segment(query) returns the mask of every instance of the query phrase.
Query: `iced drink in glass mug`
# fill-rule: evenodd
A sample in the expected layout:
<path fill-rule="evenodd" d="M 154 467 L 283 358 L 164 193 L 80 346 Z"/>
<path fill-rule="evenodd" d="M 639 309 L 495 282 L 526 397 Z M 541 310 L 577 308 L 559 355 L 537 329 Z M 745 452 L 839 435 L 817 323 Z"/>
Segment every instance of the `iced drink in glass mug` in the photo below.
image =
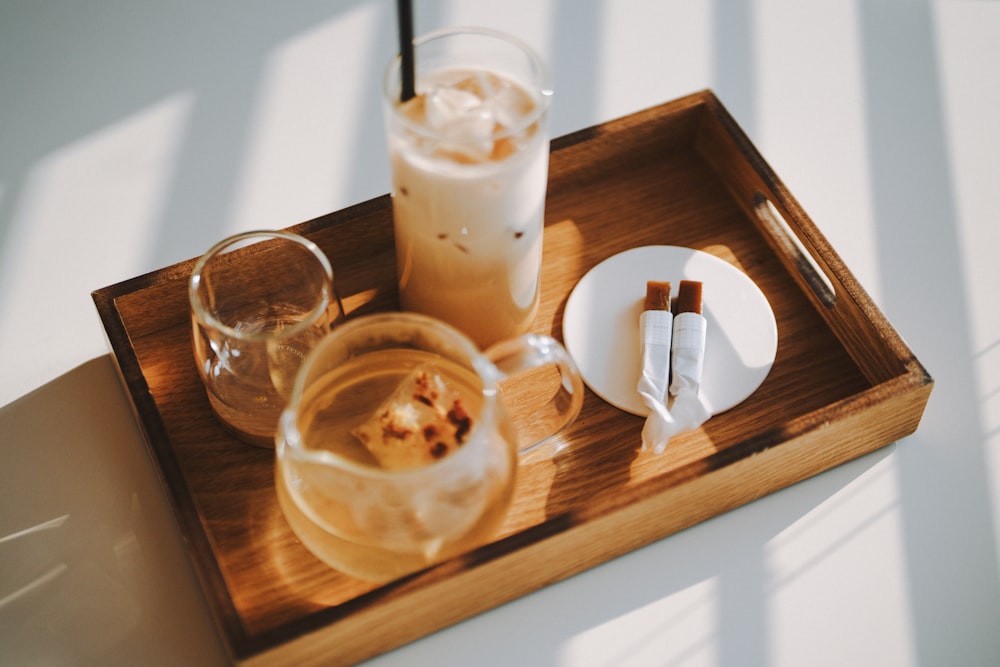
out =
<path fill-rule="evenodd" d="M 285 518 L 303 544 L 328 565 L 356 577 L 383 583 L 475 548 L 490 539 L 504 520 L 513 495 L 519 457 L 566 428 L 581 410 L 583 381 L 567 352 L 552 338 L 528 333 L 480 352 L 468 338 L 444 323 L 417 313 L 385 313 L 357 318 L 336 328 L 310 354 L 297 375 L 290 400 L 281 417 L 276 437 L 276 490 Z M 500 397 L 501 382 L 507 394 L 531 387 L 535 398 L 527 437 L 520 418 L 514 422 Z M 538 372 L 548 373 L 553 382 L 539 384 L 535 378 Z"/>
<path fill-rule="evenodd" d="M 532 50 L 511 37 L 487 29 L 461 28 L 431 33 L 415 40 L 416 97 L 401 104 L 401 58 L 395 59 L 388 68 L 384 84 L 385 120 L 393 183 L 392 192 L 399 292 L 401 308 L 434 316 L 460 329 L 482 347 L 526 331 L 537 311 L 549 150 L 547 119 L 550 97 L 546 68 Z"/>

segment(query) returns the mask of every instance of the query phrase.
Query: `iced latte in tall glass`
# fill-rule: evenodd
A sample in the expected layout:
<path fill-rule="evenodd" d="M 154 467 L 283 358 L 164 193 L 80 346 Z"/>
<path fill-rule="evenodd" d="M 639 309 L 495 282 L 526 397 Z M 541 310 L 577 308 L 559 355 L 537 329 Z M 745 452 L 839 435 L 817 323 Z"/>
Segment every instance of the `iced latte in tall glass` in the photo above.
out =
<path fill-rule="evenodd" d="M 401 306 L 449 322 L 484 347 L 528 330 L 537 309 L 549 148 L 547 117 L 550 95 L 544 66 L 530 49 L 506 35 L 483 29 L 457 29 L 432 33 L 415 41 L 416 96 L 402 102 L 399 58 L 389 66 L 385 83 L 386 128 L 393 182 L 393 206 L 398 278 Z"/>

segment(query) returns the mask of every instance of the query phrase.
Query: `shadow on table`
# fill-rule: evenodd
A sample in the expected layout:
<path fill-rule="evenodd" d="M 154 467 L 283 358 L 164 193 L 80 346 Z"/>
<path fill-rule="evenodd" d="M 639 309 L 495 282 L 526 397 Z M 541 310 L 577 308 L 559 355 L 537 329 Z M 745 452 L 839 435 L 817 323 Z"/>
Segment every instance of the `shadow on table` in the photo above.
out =
<path fill-rule="evenodd" d="M 219 665 L 227 662 L 180 542 L 174 521 L 109 356 L 102 356 L 86 363 L 0 409 L 0 559 L 0 664 L 149 664 Z"/>
<path fill-rule="evenodd" d="M 899 461 L 903 536 L 912 613 L 912 633 L 921 664 L 952 663 L 958 655 L 965 663 L 995 663 L 1000 647 L 1000 583 L 987 451 L 990 421 L 987 402 L 976 382 L 979 350 L 974 349 L 973 322 L 977 319 L 964 255 L 962 221 L 958 205 L 945 110 L 944 81 L 938 69 L 943 59 L 936 17 L 940 8 L 926 0 L 910 4 L 856 1 L 863 55 L 865 111 L 882 304 L 937 382 L 919 431 L 901 447 Z M 926 304 L 933 304 L 933 324 L 928 326 Z"/>

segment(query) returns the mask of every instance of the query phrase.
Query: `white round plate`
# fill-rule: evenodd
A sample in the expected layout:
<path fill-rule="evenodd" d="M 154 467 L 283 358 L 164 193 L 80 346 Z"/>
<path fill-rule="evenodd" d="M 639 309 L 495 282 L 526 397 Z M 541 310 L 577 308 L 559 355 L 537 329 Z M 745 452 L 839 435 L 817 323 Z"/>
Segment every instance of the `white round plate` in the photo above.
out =
<path fill-rule="evenodd" d="M 563 335 L 566 348 L 577 363 L 587 386 L 605 401 L 634 415 L 645 416 L 649 413 L 636 390 L 640 374 L 639 337 L 638 326 L 648 280 L 671 281 L 674 297 L 681 280 L 701 281 L 703 285 L 703 313 L 707 321 L 706 346 L 701 395 L 713 415 L 735 406 L 751 395 L 765 379 L 774 361 L 777 345 L 777 329 L 774 314 L 765 296 L 749 277 L 724 260 L 697 250 L 673 246 L 645 246 L 626 251 L 605 260 L 590 270 L 577 284 L 568 298 L 563 319 Z"/>

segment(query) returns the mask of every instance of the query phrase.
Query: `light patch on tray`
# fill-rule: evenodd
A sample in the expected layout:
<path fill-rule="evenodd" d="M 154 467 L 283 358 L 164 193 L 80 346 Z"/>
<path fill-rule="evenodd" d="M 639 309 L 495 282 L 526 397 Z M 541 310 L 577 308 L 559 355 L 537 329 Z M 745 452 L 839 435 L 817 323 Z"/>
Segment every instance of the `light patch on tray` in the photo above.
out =
<path fill-rule="evenodd" d="M 473 424 L 458 393 L 451 389 L 433 366 L 425 365 L 417 368 L 407 375 L 392 394 L 373 414 L 366 422 L 352 431 L 371 453 L 383 469 L 407 469 L 423 466 L 444 458 L 462 445 Z"/>

